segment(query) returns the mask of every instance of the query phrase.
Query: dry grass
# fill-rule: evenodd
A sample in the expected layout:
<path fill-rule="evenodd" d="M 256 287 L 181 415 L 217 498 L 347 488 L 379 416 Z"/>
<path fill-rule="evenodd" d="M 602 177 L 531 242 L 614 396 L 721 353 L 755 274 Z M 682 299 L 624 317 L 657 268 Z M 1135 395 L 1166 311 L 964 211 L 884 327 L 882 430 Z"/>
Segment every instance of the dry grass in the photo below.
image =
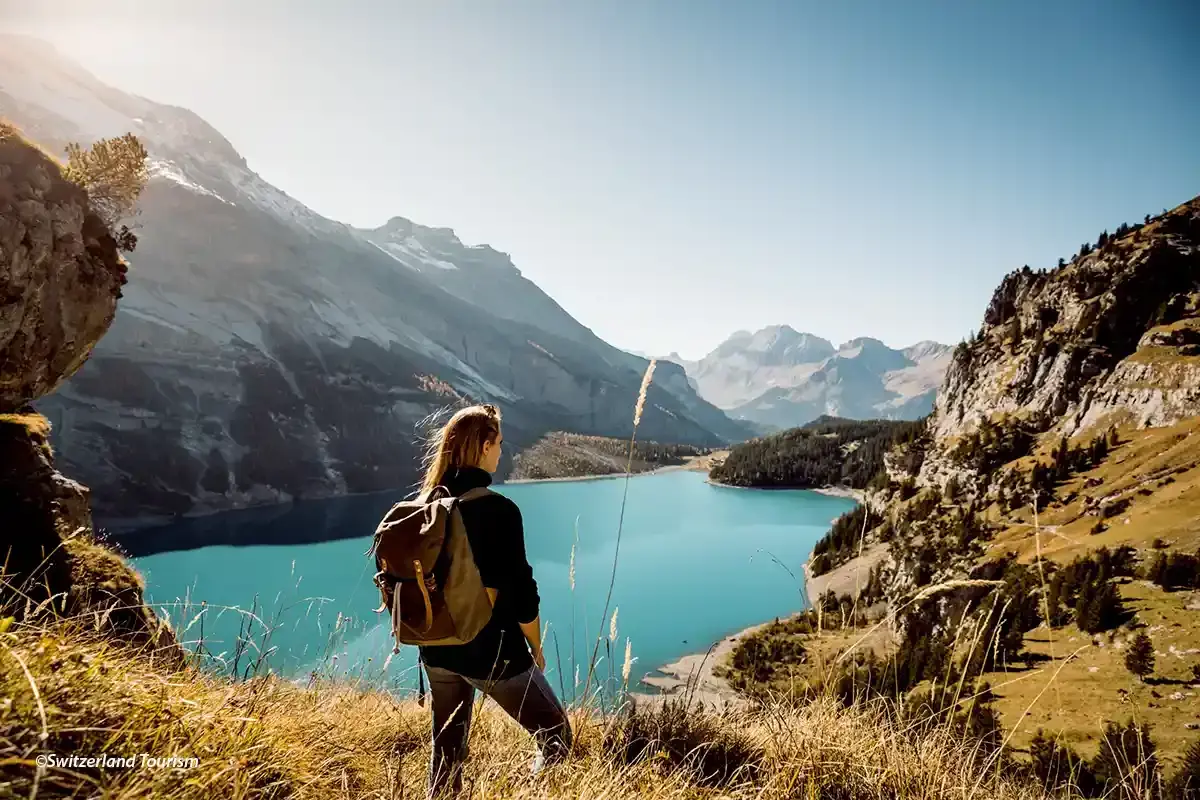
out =
<path fill-rule="evenodd" d="M 8 413 L 0 414 L 0 425 L 16 425 L 27 431 L 31 438 L 43 440 L 50 435 L 50 422 L 39 413 L 31 412 L 29 413 Z"/>
<path fill-rule="evenodd" d="M 272 676 L 239 683 L 158 664 L 145 656 L 66 628 L 28 628 L 13 624 L 0 640 L 0 792 L 29 797 L 100 796 L 114 800 L 141 798 L 392 798 L 422 796 L 428 752 L 429 714 L 415 704 L 362 686 L 317 682 L 304 687 Z M 717 716 L 676 704 L 610 717 L 572 715 L 579 735 L 575 754 L 566 762 L 532 779 L 527 768 L 532 748 L 530 737 L 488 702 L 481 710 L 473 730 L 466 780 L 470 797 L 665 798 L 1041 798 L 1038 788 L 985 773 L 973 748 L 947 730 L 908 735 L 890 719 L 884 705 L 842 709 L 827 700 L 798 709 L 779 704 Z M 196 758 L 195 768 L 38 769 L 34 758 L 43 753 Z"/>
<path fill-rule="evenodd" d="M 1092 637 L 1070 624 L 1053 630 L 1053 645 L 1044 625 L 1026 634 L 1024 649 L 1034 655 L 1034 663 L 1024 666 L 1012 665 L 1007 671 L 985 674 L 995 688 L 995 706 L 1006 729 L 1017 728 L 1009 744 L 1017 750 L 1025 747 L 1039 727 L 1088 758 L 1095 756 L 1104 720 L 1134 720 L 1152 725 L 1152 737 L 1166 761 L 1181 755 L 1197 737 L 1197 730 L 1186 727 L 1200 723 L 1200 688 L 1192 686 L 1192 665 L 1200 663 L 1200 629 L 1196 627 L 1197 610 L 1187 610 L 1188 603 L 1198 603 L 1195 592 L 1168 593 L 1141 581 L 1128 581 L 1119 587 L 1126 606 L 1149 634 L 1158 653 L 1154 673 L 1146 683 L 1136 680 L 1124 666 L 1125 647 L 1135 634 L 1125 629 Z M 1053 679 L 1052 690 L 1043 694 L 1043 701 L 1029 706 L 1032 699 Z"/>
<path fill-rule="evenodd" d="M 25 147 L 35 149 L 49 162 L 55 165 L 61 170 L 66 167 L 65 160 L 48 149 L 38 142 L 27 137 L 19 127 L 0 116 L 0 142 L 11 140 Z"/>

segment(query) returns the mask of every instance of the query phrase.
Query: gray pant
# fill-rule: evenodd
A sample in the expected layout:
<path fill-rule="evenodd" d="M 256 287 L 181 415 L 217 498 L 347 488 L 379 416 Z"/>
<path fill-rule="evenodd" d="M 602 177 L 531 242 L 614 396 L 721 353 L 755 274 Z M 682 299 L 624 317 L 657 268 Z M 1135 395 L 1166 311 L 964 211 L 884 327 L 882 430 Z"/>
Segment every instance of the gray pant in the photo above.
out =
<path fill-rule="evenodd" d="M 571 731 L 565 711 L 543 674 L 536 666 L 514 677 L 502 680 L 486 681 L 466 677 L 450 670 L 424 665 L 429 679 L 433 721 L 433 737 L 429 776 L 429 796 L 440 796 L 448 789 L 456 793 L 462 789 L 462 766 L 466 756 L 474 695 L 476 688 L 491 698 L 535 737 L 545 764 L 560 760 L 567 754 L 571 744 Z"/>

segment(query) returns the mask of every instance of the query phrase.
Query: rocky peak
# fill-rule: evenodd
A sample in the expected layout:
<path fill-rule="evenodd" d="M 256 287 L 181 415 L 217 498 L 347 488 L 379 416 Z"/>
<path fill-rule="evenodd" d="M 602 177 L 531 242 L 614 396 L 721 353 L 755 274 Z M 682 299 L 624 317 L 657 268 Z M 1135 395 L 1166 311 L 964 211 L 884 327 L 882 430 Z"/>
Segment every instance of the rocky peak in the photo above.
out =
<path fill-rule="evenodd" d="M 740 354 L 762 366 L 777 366 L 816 363 L 833 354 L 833 345 L 826 340 L 809 333 L 801 333 L 786 325 L 776 325 L 763 328 L 756 332 L 738 331 L 715 350 L 711 355 L 720 358 Z"/>
<path fill-rule="evenodd" d="M 837 350 L 846 350 L 863 349 L 867 350 L 874 349 L 884 349 L 887 347 L 881 340 L 871 337 L 856 337 L 848 341 L 839 346 Z"/>
<path fill-rule="evenodd" d="M 884 373 L 912 366 L 913 362 L 902 352 L 890 348 L 880 340 L 870 337 L 859 337 L 842 344 L 835 353 L 834 362 L 854 361 L 857 365 L 876 373 Z"/>
<path fill-rule="evenodd" d="M 929 340 L 924 340 L 906 348 L 901 351 L 909 360 L 918 363 L 931 359 L 940 358 L 945 356 L 953 351 L 954 347 Z"/>
<path fill-rule="evenodd" d="M 393 237 L 398 240 L 402 240 L 412 237 L 418 238 L 421 242 L 427 246 L 435 244 L 446 248 L 465 249 L 465 245 L 461 241 L 453 229 L 448 227 L 432 227 L 418 224 L 403 216 L 393 216 L 383 225 L 377 228 L 364 231 L 369 234 Z"/>
<path fill-rule="evenodd" d="M 365 238 L 397 259 L 418 270 L 432 265 L 443 269 L 460 268 L 470 269 L 475 267 L 509 273 L 518 277 L 522 274 L 514 265 L 510 255 L 486 244 L 465 246 L 452 228 L 423 226 L 403 216 L 394 216 L 378 228 L 357 231 Z"/>
<path fill-rule="evenodd" d="M 413 221 L 401 216 L 395 216 L 390 219 L 382 226 L 374 230 L 375 233 L 396 237 L 403 239 L 413 236 L 417 226 Z"/>

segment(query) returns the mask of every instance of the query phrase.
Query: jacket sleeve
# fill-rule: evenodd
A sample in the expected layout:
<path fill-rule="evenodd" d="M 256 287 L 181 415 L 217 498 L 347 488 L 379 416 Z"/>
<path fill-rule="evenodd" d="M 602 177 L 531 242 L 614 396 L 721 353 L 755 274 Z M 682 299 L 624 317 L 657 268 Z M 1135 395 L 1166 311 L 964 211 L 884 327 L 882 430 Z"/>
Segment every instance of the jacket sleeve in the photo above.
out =
<path fill-rule="evenodd" d="M 522 516 L 516 503 L 506 503 L 510 509 L 510 515 L 505 545 L 506 562 L 504 587 L 500 591 L 508 593 L 508 601 L 518 621 L 523 624 L 531 622 L 538 617 L 540 600 L 532 568 L 528 562 L 525 546 Z"/>

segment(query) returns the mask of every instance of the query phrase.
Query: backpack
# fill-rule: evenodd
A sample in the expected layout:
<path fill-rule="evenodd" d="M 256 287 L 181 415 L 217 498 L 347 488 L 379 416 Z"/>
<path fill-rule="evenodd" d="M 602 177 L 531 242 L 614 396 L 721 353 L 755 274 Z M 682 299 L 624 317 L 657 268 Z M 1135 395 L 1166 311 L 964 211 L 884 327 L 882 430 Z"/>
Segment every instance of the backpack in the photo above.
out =
<path fill-rule="evenodd" d="M 492 605 L 475 562 L 458 505 L 492 494 L 488 488 L 478 487 L 454 498 L 445 487 L 438 486 L 428 496 L 395 504 L 377 526 L 370 554 L 374 554 L 377 570 L 374 580 L 381 593 L 381 605 L 376 611 L 390 610 L 396 653 L 400 644 L 425 645 L 447 645 L 464 644 L 473 640 L 491 618 Z"/>

